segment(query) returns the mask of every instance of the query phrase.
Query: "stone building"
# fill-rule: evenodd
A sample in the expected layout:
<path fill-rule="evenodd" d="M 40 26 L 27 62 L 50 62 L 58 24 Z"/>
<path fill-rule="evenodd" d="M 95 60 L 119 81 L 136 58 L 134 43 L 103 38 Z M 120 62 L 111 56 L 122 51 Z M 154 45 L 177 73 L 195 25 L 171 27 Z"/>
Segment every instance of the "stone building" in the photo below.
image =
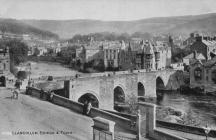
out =
<path fill-rule="evenodd" d="M 145 56 L 144 54 L 145 58 L 145 69 L 148 70 L 155 70 L 156 61 L 154 52 L 154 48 L 151 42 L 145 42 L 144 48 L 145 46 L 145 52 L 144 50 Z"/>
<path fill-rule="evenodd" d="M 184 47 L 185 46 L 189 46 L 193 44 L 196 40 L 195 35 L 194 33 L 191 33 L 189 38 L 188 38 L 184 41 L 183 42 Z"/>
<path fill-rule="evenodd" d="M 195 50 L 194 52 L 188 55 L 183 58 L 183 63 L 188 66 L 189 64 L 190 66 L 190 64 L 194 59 L 202 61 L 202 62 L 206 60 L 206 59 L 203 55 L 202 53 L 197 53 Z"/>
<path fill-rule="evenodd" d="M 170 66 L 171 62 L 171 50 L 169 46 L 165 43 L 161 42 L 151 43 L 153 42 L 145 41 L 147 42 L 142 41 L 140 44 L 140 48 L 137 50 L 136 57 L 136 68 L 138 69 L 155 70 L 165 69 L 166 67 Z"/>
<path fill-rule="evenodd" d="M 120 69 L 125 70 L 131 69 L 135 69 L 136 55 L 136 51 L 132 50 L 131 44 L 129 42 L 127 45 L 123 45 L 121 49 L 120 48 L 119 57 L 119 65 Z"/>
<path fill-rule="evenodd" d="M 122 44 L 120 43 L 116 43 L 114 44 L 110 44 L 107 46 L 105 46 L 104 51 L 104 65 L 106 69 L 109 68 L 119 68 L 119 53 L 121 49 Z"/>
<path fill-rule="evenodd" d="M 0 73 L 3 74 L 5 72 L 10 71 L 10 62 L 9 53 L 9 49 L 7 48 L 3 49 L 0 49 Z"/>
<path fill-rule="evenodd" d="M 117 68 L 121 70 L 135 69 L 136 53 L 137 52 L 133 50 L 131 44 L 129 43 L 126 44 L 124 41 L 120 41 L 120 42 L 111 43 L 107 46 L 104 46 L 104 62 L 105 68 Z"/>
<path fill-rule="evenodd" d="M 86 62 L 86 48 L 83 46 L 79 47 L 81 48 L 76 49 L 76 61 L 81 64 L 87 63 Z"/>
<path fill-rule="evenodd" d="M 190 46 L 190 49 L 192 52 L 197 51 L 197 53 L 202 53 L 206 59 L 206 60 L 210 60 L 211 58 L 210 53 L 212 52 L 216 52 L 216 38 L 214 37 L 205 36 L 201 36 L 197 35 L 196 37 L 196 41 Z"/>
<path fill-rule="evenodd" d="M 6 78 L 9 73 L 10 73 L 10 64 L 9 49 L 7 48 L 0 48 L 0 86 L 6 86 Z"/>
<path fill-rule="evenodd" d="M 94 42 L 90 43 L 91 45 L 84 46 L 76 50 L 76 59 L 80 61 L 83 65 L 83 63 L 94 62 L 99 62 L 103 61 L 104 67 L 106 69 L 116 69 L 125 70 L 134 69 L 138 69 L 157 70 L 164 69 L 169 66 L 170 66 L 171 62 L 171 50 L 167 43 L 165 42 L 159 42 L 153 43 L 149 41 L 143 42 L 145 41 L 141 41 L 140 43 L 135 42 L 126 43 L 123 41 L 104 41 L 102 42 Z"/>
<path fill-rule="evenodd" d="M 216 91 L 215 84 L 216 86 L 216 58 L 209 60 L 208 61 L 203 63 L 199 60 L 194 60 L 194 61 L 190 66 L 190 86 L 193 87 L 204 87 L 206 92 L 207 90 L 208 92 L 212 91 Z"/>
<path fill-rule="evenodd" d="M 76 58 L 82 60 L 82 63 L 87 63 L 92 61 L 103 60 L 103 46 L 102 42 L 97 41 L 93 41 L 88 44 L 83 45 L 80 47 L 76 49 Z"/>
<path fill-rule="evenodd" d="M 165 68 L 170 66 L 171 64 L 172 51 L 170 46 L 169 46 L 167 42 L 158 41 L 158 43 L 157 41 L 154 47 L 155 49 L 154 53 L 155 51 L 156 62 L 158 63 L 156 69 L 156 70 L 161 69 L 165 69 Z"/>

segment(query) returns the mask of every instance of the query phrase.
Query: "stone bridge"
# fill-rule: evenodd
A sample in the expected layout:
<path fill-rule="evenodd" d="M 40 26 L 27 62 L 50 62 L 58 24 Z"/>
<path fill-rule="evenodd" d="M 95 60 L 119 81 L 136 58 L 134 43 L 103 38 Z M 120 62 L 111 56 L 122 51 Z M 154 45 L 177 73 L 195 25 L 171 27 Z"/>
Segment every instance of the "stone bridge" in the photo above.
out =
<path fill-rule="evenodd" d="M 84 102 L 86 98 L 90 99 L 97 101 L 96 106 L 100 108 L 109 110 L 113 110 L 114 106 L 114 102 L 124 102 L 132 98 L 137 99 L 138 96 L 142 96 L 146 98 L 157 98 L 156 90 L 157 88 L 161 89 L 166 88 L 169 82 L 170 76 L 176 72 L 173 70 L 164 70 L 162 71 L 140 72 L 141 71 L 127 72 L 126 73 L 120 72 L 116 72 L 116 73 L 100 75 L 88 77 L 82 77 L 71 80 L 66 84 L 67 88 L 66 88 L 69 93 L 69 99 L 75 101 Z"/>

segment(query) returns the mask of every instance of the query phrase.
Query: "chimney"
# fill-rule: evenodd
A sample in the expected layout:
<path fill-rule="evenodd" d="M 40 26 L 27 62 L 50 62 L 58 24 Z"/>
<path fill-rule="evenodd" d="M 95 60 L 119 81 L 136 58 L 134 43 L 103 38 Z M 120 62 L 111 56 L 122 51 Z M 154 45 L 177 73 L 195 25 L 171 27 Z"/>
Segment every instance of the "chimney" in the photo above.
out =
<path fill-rule="evenodd" d="M 191 33 L 190 36 L 192 38 L 194 38 L 194 33 Z"/>
<path fill-rule="evenodd" d="M 206 40 L 207 42 L 208 38 L 207 36 L 203 36 L 203 40 Z"/>
<path fill-rule="evenodd" d="M 198 42 L 202 42 L 202 36 L 196 36 L 196 41 Z"/>

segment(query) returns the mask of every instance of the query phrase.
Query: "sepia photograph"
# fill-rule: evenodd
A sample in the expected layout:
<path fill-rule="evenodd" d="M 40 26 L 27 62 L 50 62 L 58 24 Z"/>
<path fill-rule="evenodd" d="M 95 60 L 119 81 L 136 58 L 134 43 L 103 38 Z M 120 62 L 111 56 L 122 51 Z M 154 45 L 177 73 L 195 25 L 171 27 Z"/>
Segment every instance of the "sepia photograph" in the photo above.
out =
<path fill-rule="evenodd" d="M 216 140 L 216 0 L 211 0 L 0 0 L 0 140 Z"/>

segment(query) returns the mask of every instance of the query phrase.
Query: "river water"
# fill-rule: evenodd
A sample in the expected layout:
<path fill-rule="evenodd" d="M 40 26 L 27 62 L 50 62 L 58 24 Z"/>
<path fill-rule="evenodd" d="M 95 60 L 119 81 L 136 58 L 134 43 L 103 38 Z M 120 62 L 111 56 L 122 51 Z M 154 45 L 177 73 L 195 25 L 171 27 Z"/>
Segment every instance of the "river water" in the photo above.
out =
<path fill-rule="evenodd" d="M 183 112 L 187 113 L 187 115 L 190 115 L 198 120 L 200 124 L 200 126 L 204 126 L 207 124 L 212 128 L 216 129 L 216 97 L 212 96 L 206 96 L 184 95 L 176 91 L 172 91 L 174 92 L 169 93 L 171 92 L 164 93 L 163 98 L 159 101 L 157 103 L 158 107 L 159 106 L 171 107 L 182 111 Z"/>
<path fill-rule="evenodd" d="M 52 76 L 56 77 L 63 76 L 61 77 L 66 76 L 75 76 L 75 75 L 80 72 L 78 72 L 69 68 L 65 67 L 62 65 L 58 63 L 48 62 L 31 62 L 31 61 L 27 63 L 31 63 L 31 78 L 37 78 L 43 76 Z"/>

